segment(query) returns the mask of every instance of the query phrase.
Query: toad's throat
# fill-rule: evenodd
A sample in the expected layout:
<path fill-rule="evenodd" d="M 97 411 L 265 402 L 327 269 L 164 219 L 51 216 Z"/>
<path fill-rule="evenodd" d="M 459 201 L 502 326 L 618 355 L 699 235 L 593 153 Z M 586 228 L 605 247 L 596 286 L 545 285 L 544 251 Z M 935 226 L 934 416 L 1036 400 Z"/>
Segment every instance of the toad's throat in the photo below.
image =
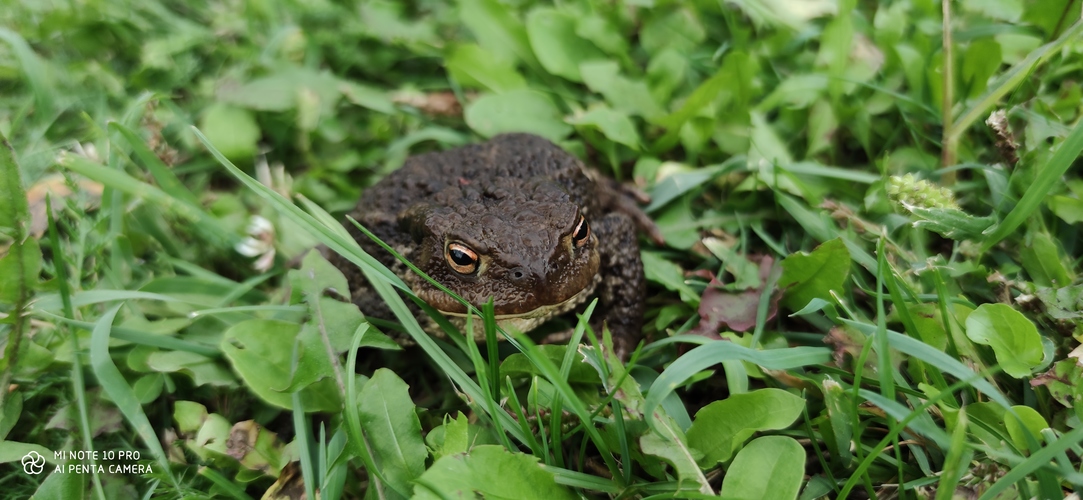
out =
<path fill-rule="evenodd" d="M 594 279 L 584 288 L 570 297 L 558 303 L 540 306 L 532 310 L 520 313 L 494 315 L 497 324 L 502 330 L 510 332 L 527 332 L 542 324 L 550 318 L 570 311 L 588 300 L 601 280 L 601 275 L 595 275 Z M 454 325 L 465 332 L 467 313 L 459 312 L 439 311 L 448 317 Z M 472 336 L 478 340 L 485 340 L 484 321 L 476 320 L 471 322 L 473 331 Z M 436 328 L 432 329 L 437 335 L 442 336 L 442 330 Z M 503 335 L 497 337 L 502 340 Z"/>
<path fill-rule="evenodd" d="M 526 319 L 537 318 L 544 318 L 564 313 L 572 309 L 586 300 L 594 290 L 596 283 L 592 283 L 567 299 L 558 303 L 549 305 L 543 305 L 531 310 L 519 313 L 499 314 L 495 314 L 494 317 L 498 322 L 505 320 L 522 318 Z M 466 312 L 453 312 L 441 310 L 439 311 L 446 316 L 465 318 L 469 314 Z"/>

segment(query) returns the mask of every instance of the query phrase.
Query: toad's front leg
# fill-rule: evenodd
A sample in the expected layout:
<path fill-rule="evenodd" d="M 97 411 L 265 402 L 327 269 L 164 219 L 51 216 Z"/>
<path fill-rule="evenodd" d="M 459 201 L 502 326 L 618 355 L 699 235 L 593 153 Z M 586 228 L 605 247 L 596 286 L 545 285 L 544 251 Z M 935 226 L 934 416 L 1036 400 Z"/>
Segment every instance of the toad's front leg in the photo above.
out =
<path fill-rule="evenodd" d="M 636 226 L 630 217 L 624 213 L 616 212 L 607 215 L 591 224 L 599 240 L 600 270 L 603 279 L 598 288 L 599 306 L 592 322 L 595 331 L 600 334 L 603 320 L 611 332 L 616 354 L 625 361 L 642 337 L 642 326 L 646 288 L 643 266 L 637 240 Z"/>

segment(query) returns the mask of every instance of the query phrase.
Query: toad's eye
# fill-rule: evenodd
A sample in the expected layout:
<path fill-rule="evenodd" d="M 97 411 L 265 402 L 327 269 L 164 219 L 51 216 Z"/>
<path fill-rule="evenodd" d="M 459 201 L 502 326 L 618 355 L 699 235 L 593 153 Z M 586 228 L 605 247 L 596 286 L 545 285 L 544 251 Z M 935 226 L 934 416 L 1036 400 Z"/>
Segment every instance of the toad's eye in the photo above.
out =
<path fill-rule="evenodd" d="M 576 247 L 582 247 L 588 242 L 590 235 L 590 228 L 582 214 L 579 216 L 577 223 L 572 233 L 572 239 Z"/>
<path fill-rule="evenodd" d="M 447 245 L 445 252 L 446 260 L 451 268 L 458 273 L 466 275 L 472 274 L 478 269 L 478 258 L 477 253 L 462 243 L 453 242 Z"/>

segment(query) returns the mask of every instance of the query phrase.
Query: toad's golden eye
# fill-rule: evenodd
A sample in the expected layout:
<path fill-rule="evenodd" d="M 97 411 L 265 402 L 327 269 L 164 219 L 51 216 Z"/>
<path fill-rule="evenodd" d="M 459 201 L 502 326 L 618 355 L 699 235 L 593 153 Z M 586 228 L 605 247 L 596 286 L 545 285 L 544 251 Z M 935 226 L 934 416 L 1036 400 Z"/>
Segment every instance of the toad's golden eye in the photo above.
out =
<path fill-rule="evenodd" d="M 572 233 L 572 239 L 576 247 L 582 247 L 588 242 L 590 235 L 590 228 L 583 215 L 580 214 L 576 226 Z"/>
<path fill-rule="evenodd" d="M 477 253 L 462 243 L 454 242 L 448 244 L 445 251 L 446 260 L 450 267 L 458 273 L 465 275 L 473 274 L 478 268 L 478 258 Z"/>

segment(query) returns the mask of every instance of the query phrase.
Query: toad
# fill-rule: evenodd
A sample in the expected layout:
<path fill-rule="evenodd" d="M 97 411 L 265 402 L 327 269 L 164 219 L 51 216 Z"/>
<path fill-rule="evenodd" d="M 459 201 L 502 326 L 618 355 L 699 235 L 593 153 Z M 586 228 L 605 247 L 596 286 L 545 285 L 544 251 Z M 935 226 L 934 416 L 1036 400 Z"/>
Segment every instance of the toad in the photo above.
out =
<path fill-rule="evenodd" d="M 402 167 L 367 189 L 351 216 L 428 275 L 478 308 L 492 299 L 498 324 L 507 331 L 527 332 L 550 318 L 574 310 L 593 297 L 600 299 L 591 323 L 600 336 L 602 321 L 612 332 L 615 351 L 624 359 L 640 340 L 645 294 L 645 278 L 637 240 L 637 227 L 660 243 L 661 233 L 617 182 L 586 169 L 581 161 L 544 138 L 527 134 L 504 134 L 484 143 L 410 157 Z M 360 246 L 402 278 L 417 295 L 463 329 L 467 307 L 416 274 L 348 223 L 347 227 Z M 348 276 L 354 303 L 368 316 L 390 319 L 393 315 L 354 265 L 334 254 L 331 261 Z M 418 314 L 428 332 L 442 335 L 435 323 Z M 482 322 L 475 319 L 475 338 L 484 339 Z"/>

